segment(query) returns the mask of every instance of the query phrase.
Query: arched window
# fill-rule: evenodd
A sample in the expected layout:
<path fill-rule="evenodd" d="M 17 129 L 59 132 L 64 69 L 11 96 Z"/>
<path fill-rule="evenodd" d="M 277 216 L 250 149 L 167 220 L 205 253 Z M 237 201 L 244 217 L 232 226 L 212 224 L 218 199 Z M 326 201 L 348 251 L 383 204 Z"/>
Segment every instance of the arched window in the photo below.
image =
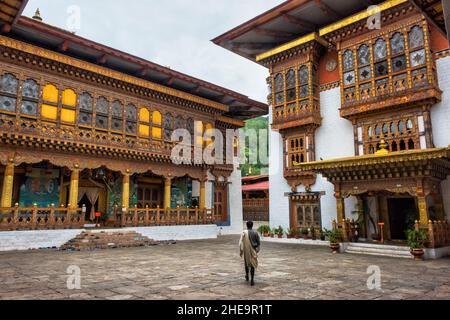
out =
<path fill-rule="evenodd" d="M 370 127 L 368 129 L 368 136 L 371 137 L 372 137 L 374 132 L 373 133 L 373 129 L 374 128 Z"/>
<path fill-rule="evenodd" d="M 297 143 L 293 140 L 291 140 L 291 149 L 294 149 L 295 147 L 295 143 Z"/>
<path fill-rule="evenodd" d="M 57 120 L 59 95 L 59 91 L 58 90 L 55 86 L 51 84 L 47 84 L 43 89 L 43 96 L 42 94 L 43 103 L 41 106 L 41 114 L 42 118 L 52 120 Z"/>
<path fill-rule="evenodd" d="M 406 150 L 406 144 L 404 140 L 401 140 L 400 143 L 400 151 L 402 151 Z"/>
<path fill-rule="evenodd" d="M 386 135 L 389 133 L 388 128 L 388 127 L 387 123 L 384 123 L 382 128 L 383 130 L 383 134 Z"/>
<path fill-rule="evenodd" d="M 139 135 L 146 137 L 150 137 L 150 130 L 151 124 L 150 115 L 150 111 L 146 108 L 144 107 L 140 109 L 139 114 Z"/>
<path fill-rule="evenodd" d="M 390 132 L 393 136 L 395 134 L 396 130 L 396 126 L 394 122 L 391 122 L 390 127 Z"/>
<path fill-rule="evenodd" d="M 411 150 L 415 149 L 415 144 L 413 140 L 411 139 L 409 139 L 408 144 L 408 150 Z"/>
<path fill-rule="evenodd" d="M 409 33 L 409 49 L 411 50 L 419 48 L 424 46 L 424 33 L 422 27 L 416 25 L 416 26 L 413 27 Z"/>
<path fill-rule="evenodd" d="M 398 123 L 398 130 L 400 134 L 403 134 L 404 132 L 404 125 L 402 120 L 401 119 Z"/>
<path fill-rule="evenodd" d="M 136 134 L 136 130 L 137 126 L 136 121 L 137 123 L 137 109 L 135 105 L 131 103 L 127 105 L 125 114 L 126 118 L 126 132 L 132 134 Z"/>
<path fill-rule="evenodd" d="M 393 141 L 392 146 L 392 152 L 394 152 L 398 151 L 398 147 L 396 141 Z"/>
<path fill-rule="evenodd" d="M 374 62 L 375 60 L 374 69 L 375 77 L 379 77 L 384 76 L 388 74 L 387 50 L 386 40 L 380 38 L 375 41 L 374 48 L 373 47 L 374 53 Z"/>
<path fill-rule="evenodd" d="M 274 83 L 275 85 L 275 100 L 274 98 L 275 105 L 283 104 L 285 100 L 284 97 L 284 84 L 283 75 L 281 74 L 277 74 L 275 77 Z"/>
<path fill-rule="evenodd" d="M 286 77 L 286 98 L 287 102 L 295 101 L 296 99 L 296 82 L 295 73 L 294 69 L 291 69 L 287 72 Z"/>
<path fill-rule="evenodd" d="M 300 163 L 304 163 L 305 161 L 305 159 L 304 154 L 301 154 L 300 157 Z"/>
<path fill-rule="evenodd" d="M 203 127 L 203 123 L 199 121 L 196 121 L 195 124 L 195 145 L 201 147 L 199 146 L 203 147 L 203 136 L 204 132 Z"/>
<path fill-rule="evenodd" d="M 164 126 L 163 124 L 164 134 L 164 140 L 169 141 L 171 140 L 171 138 L 173 130 L 173 116 L 170 114 L 172 113 L 166 113 L 164 116 L 164 122 L 163 120 Z"/>
<path fill-rule="evenodd" d="M 358 61 L 359 73 L 358 73 L 360 81 L 362 81 L 367 80 L 371 78 L 371 70 L 370 61 L 371 63 L 370 54 L 370 48 L 366 45 L 364 44 L 359 47 L 358 52 Z"/>
<path fill-rule="evenodd" d="M 374 154 L 375 152 L 374 148 L 371 144 L 369 147 L 369 154 Z"/>
<path fill-rule="evenodd" d="M 352 50 L 349 49 L 345 51 L 343 55 L 343 67 L 345 71 L 352 70 L 354 69 L 354 55 Z"/>
<path fill-rule="evenodd" d="M 407 66 L 406 61 L 406 56 L 404 55 L 405 47 L 405 41 L 404 36 L 401 32 L 396 32 L 392 37 L 390 41 L 391 45 L 391 54 L 393 57 L 391 62 L 392 64 L 392 70 L 394 73 L 397 72 L 404 70 Z"/>
<path fill-rule="evenodd" d="M 0 82 L 0 110 L 11 112 L 16 112 L 17 95 L 18 83 L 18 79 L 13 75 L 8 73 L 2 76 Z"/>
<path fill-rule="evenodd" d="M 122 103 L 118 100 L 115 100 L 112 104 L 112 109 L 111 116 L 112 114 L 111 126 L 111 130 L 116 131 L 123 131 L 123 107 Z"/>
<path fill-rule="evenodd" d="M 379 136 L 381 135 L 381 126 L 379 125 L 378 124 L 375 128 L 376 135 Z"/>
<path fill-rule="evenodd" d="M 100 129 L 108 129 L 108 122 L 109 104 L 108 100 L 104 97 L 100 97 L 97 99 L 96 108 L 96 127 Z"/>
<path fill-rule="evenodd" d="M 27 80 L 23 82 L 22 89 L 22 98 L 21 113 L 25 115 L 37 116 L 38 103 L 39 99 L 39 85 L 35 80 L 31 79 L 27 79 Z"/>
<path fill-rule="evenodd" d="M 152 137 L 155 139 L 162 139 L 162 116 L 160 112 L 158 111 L 154 111 L 152 115 Z"/>
<path fill-rule="evenodd" d="M 91 95 L 88 93 L 82 93 L 80 96 L 80 110 L 79 114 L 78 119 L 79 124 L 84 125 L 91 126 L 92 124 L 93 103 L 93 99 Z"/>
<path fill-rule="evenodd" d="M 408 119 L 406 122 L 406 129 L 408 130 L 412 130 L 413 128 L 413 123 L 411 119 Z"/>
<path fill-rule="evenodd" d="M 299 90 L 299 95 L 300 99 L 307 98 L 309 97 L 309 70 L 308 66 L 304 65 L 301 65 L 298 72 Z"/>
<path fill-rule="evenodd" d="M 186 128 L 187 130 L 191 136 L 191 143 L 193 143 L 194 135 L 195 134 L 194 129 L 194 120 L 192 118 L 188 118 L 186 122 Z"/>

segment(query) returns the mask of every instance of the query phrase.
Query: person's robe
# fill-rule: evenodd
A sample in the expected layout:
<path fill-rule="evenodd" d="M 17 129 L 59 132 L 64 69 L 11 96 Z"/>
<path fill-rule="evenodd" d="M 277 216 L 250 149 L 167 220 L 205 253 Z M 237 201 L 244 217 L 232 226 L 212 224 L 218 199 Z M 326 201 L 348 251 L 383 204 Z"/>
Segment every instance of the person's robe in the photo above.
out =
<path fill-rule="evenodd" d="M 252 230 L 245 230 L 242 234 L 239 244 L 241 257 L 244 257 L 244 261 L 247 268 L 258 268 L 258 254 L 260 246 L 260 239 L 258 233 Z"/>

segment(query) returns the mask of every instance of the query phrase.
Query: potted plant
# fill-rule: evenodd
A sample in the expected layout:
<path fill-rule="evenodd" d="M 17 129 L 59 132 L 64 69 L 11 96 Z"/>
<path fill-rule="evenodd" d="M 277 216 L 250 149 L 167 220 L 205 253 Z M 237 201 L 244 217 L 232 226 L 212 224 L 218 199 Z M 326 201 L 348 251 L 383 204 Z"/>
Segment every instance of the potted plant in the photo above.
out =
<path fill-rule="evenodd" d="M 287 237 L 288 239 L 295 238 L 297 234 L 298 234 L 296 229 L 294 228 L 290 228 L 287 233 Z"/>
<path fill-rule="evenodd" d="M 304 239 L 308 239 L 309 232 L 308 228 L 302 228 L 300 231 L 301 237 Z"/>
<path fill-rule="evenodd" d="M 317 238 L 316 229 L 313 227 L 311 227 L 310 230 L 312 240 L 316 240 Z"/>
<path fill-rule="evenodd" d="M 341 239 L 341 235 L 339 230 L 337 229 L 333 230 L 329 230 L 325 229 L 325 233 L 330 243 L 330 247 L 334 255 L 335 254 L 339 252 L 340 245 L 339 243 Z"/>
<path fill-rule="evenodd" d="M 326 237 L 325 231 L 321 229 L 319 230 L 320 238 L 321 241 L 325 241 Z"/>
<path fill-rule="evenodd" d="M 274 229 L 274 235 L 275 233 L 278 237 L 279 238 L 281 239 L 283 237 L 284 231 L 283 227 L 281 226 L 277 227 L 279 228 Z"/>
<path fill-rule="evenodd" d="M 269 237 L 271 232 L 270 226 L 266 225 L 262 225 L 256 230 L 264 237 Z"/>
<path fill-rule="evenodd" d="M 418 231 L 414 229 L 411 229 L 406 231 L 407 239 L 408 246 L 410 247 L 410 251 L 416 261 L 422 261 L 425 252 L 424 251 L 425 244 L 428 239 L 428 235 L 426 231 L 424 230 L 420 230 Z"/>

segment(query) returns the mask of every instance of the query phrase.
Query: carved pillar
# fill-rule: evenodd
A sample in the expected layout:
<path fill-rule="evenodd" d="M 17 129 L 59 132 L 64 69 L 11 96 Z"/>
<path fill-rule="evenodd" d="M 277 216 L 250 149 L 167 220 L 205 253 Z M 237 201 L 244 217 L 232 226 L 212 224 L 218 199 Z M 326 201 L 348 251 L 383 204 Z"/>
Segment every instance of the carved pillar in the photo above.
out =
<path fill-rule="evenodd" d="M 357 208 L 359 216 L 357 222 L 359 223 L 360 229 L 360 236 L 366 238 L 368 237 L 368 233 L 366 227 L 366 214 L 364 208 L 364 200 L 363 196 L 357 196 Z"/>
<path fill-rule="evenodd" d="M 200 182 L 200 204 L 199 202 L 200 209 L 205 209 L 206 207 L 206 182 L 207 181 L 203 180 L 201 181 Z"/>
<path fill-rule="evenodd" d="M 122 182 L 122 208 L 124 208 L 129 209 L 130 205 L 129 203 L 130 193 L 130 173 L 128 169 L 124 175 L 123 173 Z"/>
<path fill-rule="evenodd" d="M 337 207 L 337 219 L 338 223 L 342 223 L 345 218 L 345 200 L 338 191 L 335 195 Z"/>
<path fill-rule="evenodd" d="M 427 108 L 428 109 L 424 110 L 423 114 L 425 129 L 425 133 L 427 148 L 435 148 L 434 143 L 432 127 L 431 117 L 429 109 Z"/>
<path fill-rule="evenodd" d="M 290 199 L 291 205 L 291 221 L 290 225 L 292 229 L 297 229 L 298 227 L 298 219 L 297 204 L 292 198 Z"/>
<path fill-rule="evenodd" d="M 429 217 L 428 209 L 427 205 L 426 196 L 423 194 L 419 194 L 417 198 L 418 202 L 419 213 L 420 217 L 420 225 L 424 226 L 428 225 Z"/>
<path fill-rule="evenodd" d="M 445 211 L 444 210 L 442 194 L 441 193 L 433 195 L 434 200 L 434 204 L 436 212 L 437 220 L 441 221 L 445 221 L 446 217 Z"/>
<path fill-rule="evenodd" d="M 389 211 L 388 206 L 387 197 L 383 196 L 379 196 L 378 198 L 379 218 L 383 222 L 384 222 L 383 236 L 385 240 L 390 240 L 391 238 L 391 233 Z"/>
<path fill-rule="evenodd" d="M 77 209 L 78 207 L 78 196 L 79 176 L 80 170 L 78 165 L 75 165 L 75 166 L 71 173 L 70 187 L 69 194 L 69 202 L 68 200 L 69 209 Z"/>
<path fill-rule="evenodd" d="M 171 206 L 171 187 L 172 179 L 171 177 L 167 177 L 165 178 L 164 195 L 164 209 L 169 209 Z"/>
<path fill-rule="evenodd" d="M 9 161 L 5 169 L 4 177 L 3 182 L 1 198 L 1 207 L 4 208 L 8 208 L 12 207 L 13 186 L 14 178 L 14 170 L 15 166 L 13 161 Z"/>

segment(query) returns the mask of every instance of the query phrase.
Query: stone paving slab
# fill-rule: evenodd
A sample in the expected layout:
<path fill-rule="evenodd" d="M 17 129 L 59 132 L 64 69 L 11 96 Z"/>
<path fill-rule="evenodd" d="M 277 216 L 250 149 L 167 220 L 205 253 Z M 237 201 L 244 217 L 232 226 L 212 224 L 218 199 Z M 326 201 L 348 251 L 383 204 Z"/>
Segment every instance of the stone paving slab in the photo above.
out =
<path fill-rule="evenodd" d="M 232 299 L 325 299 L 439 299 L 450 300 L 450 258 L 422 262 L 384 257 L 342 254 L 332 255 L 328 248 L 321 247 L 271 243 L 263 242 L 255 288 L 244 282 L 243 265 L 238 252 L 238 237 L 227 236 L 211 240 L 179 242 L 175 245 L 82 252 L 65 252 L 52 250 L 0 253 L 0 299 L 96 299 L 119 300 L 138 299 L 142 300 L 189 299 L 209 300 Z M 81 273 L 81 290 L 71 290 L 67 288 L 68 266 L 79 266 Z M 368 266 L 378 266 L 381 271 L 381 290 L 371 290 L 367 288 Z"/>

